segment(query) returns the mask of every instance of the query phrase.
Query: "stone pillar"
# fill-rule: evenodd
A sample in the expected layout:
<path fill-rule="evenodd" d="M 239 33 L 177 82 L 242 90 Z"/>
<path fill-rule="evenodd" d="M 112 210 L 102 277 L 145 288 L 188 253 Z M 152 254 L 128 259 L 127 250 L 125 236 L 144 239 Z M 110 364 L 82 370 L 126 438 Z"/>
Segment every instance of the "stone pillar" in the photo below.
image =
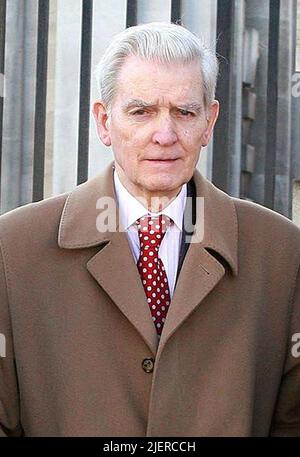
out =
<path fill-rule="evenodd" d="M 236 1 L 227 0 L 224 2 L 218 0 L 217 21 L 217 31 L 218 35 L 217 52 L 221 54 L 220 59 L 220 74 L 217 89 L 217 96 L 220 102 L 220 114 L 218 122 L 215 129 L 213 161 L 213 182 L 224 191 L 234 196 L 239 196 L 240 186 L 241 154 L 241 119 L 243 60 L 244 5 L 244 0 Z"/>
<path fill-rule="evenodd" d="M 49 26 L 48 49 L 48 63 L 47 86 L 47 110 L 46 127 L 45 150 L 45 169 L 44 192 L 44 198 L 52 196 L 53 192 L 52 185 L 53 187 L 53 160 L 54 138 L 54 122 L 55 100 L 55 78 L 56 56 L 56 36 L 57 0 L 50 0 L 49 7 Z"/>
<path fill-rule="evenodd" d="M 171 0 L 150 0 L 152 1 L 146 0 L 138 0 L 137 5 L 137 23 L 140 24 L 149 22 L 160 21 L 170 22 L 171 14 Z"/>
<path fill-rule="evenodd" d="M 293 77 L 292 92 L 292 123 L 291 146 L 292 154 L 291 177 L 293 184 L 293 194 L 292 217 L 294 222 L 300 227 L 300 131 L 299 127 L 300 123 L 300 0 L 295 0 L 294 18 L 294 22 L 296 30 L 295 43 L 296 47 L 295 60 L 295 65 Z"/>
<path fill-rule="evenodd" d="M 230 118 L 229 128 L 228 159 L 228 182 L 227 191 L 231 196 L 240 197 L 240 192 L 241 157 L 242 147 L 242 90 L 243 68 L 243 56 L 244 34 L 245 12 L 245 7 L 244 0 L 234 0 L 233 29 L 231 63 L 231 87 Z"/>
<path fill-rule="evenodd" d="M 95 100 L 99 98 L 94 75 L 94 71 L 97 64 L 110 42 L 113 36 L 125 29 L 126 25 L 126 0 L 114 0 L 114 2 L 109 2 L 106 0 L 94 0 L 93 9 L 93 31 L 92 54 L 91 108 L 90 131 L 89 166 L 89 178 L 93 177 L 101 171 L 113 158 L 112 150 L 102 144 L 97 135 L 94 119 L 92 115 L 92 105 Z"/>
<path fill-rule="evenodd" d="M 203 0 L 200 2 L 197 0 L 182 0 L 182 24 L 192 32 L 204 39 L 207 44 L 215 50 L 216 44 L 216 24 L 217 0 Z M 207 147 L 202 149 L 197 167 L 203 175 L 211 179 L 212 173 L 212 163 L 213 141 L 212 139 Z"/>
<path fill-rule="evenodd" d="M 59 194 L 70 190 L 76 186 L 77 164 L 78 131 L 79 105 L 79 72 L 80 50 L 81 16 L 81 0 L 65 0 L 57 2 L 56 62 L 55 63 L 55 106 L 53 114 L 54 129 L 53 146 L 53 194 Z"/>
<path fill-rule="evenodd" d="M 246 27 L 256 29 L 259 33 L 259 58 L 257 67 L 256 80 L 254 90 L 256 97 L 256 107 L 255 118 L 251 126 L 250 143 L 255 149 L 255 169 L 250 182 L 249 197 L 256 202 L 264 204 L 264 183 L 265 161 L 266 137 L 266 129 L 267 127 L 266 118 L 267 98 L 266 100 L 267 88 L 268 49 L 268 43 L 269 5 L 268 1 L 254 0 L 246 1 L 246 8 L 245 23 Z"/>
<path fill-rule="evenodd" d="M 291 205 L 292 200 L 290 176 L 291 172 L 291 134 L 292 114 L 291 79 L 293 72 L 293 55 L 295 51 L 293 40 L 293 0 L 286 0 L 281 2 L 280 15 L 279 59 L 278 84 L 278 112 L 277 135 L 276 168 L 274 209 L 287 217 L 291 217 L 292 210 Z"/>
<path fill-rule="evenodd" d="M 22 205 L 31 202 L 32 192 L 32 169 L 35 97 L 36 42 L 37 38 L 37 7 L 38 3 L 34 0 L 19 1 L 7 0 L 6 21 L 5 83 L 5 92 L 3 122 L 2 180 L 1 185 L 1 214 Z"/>

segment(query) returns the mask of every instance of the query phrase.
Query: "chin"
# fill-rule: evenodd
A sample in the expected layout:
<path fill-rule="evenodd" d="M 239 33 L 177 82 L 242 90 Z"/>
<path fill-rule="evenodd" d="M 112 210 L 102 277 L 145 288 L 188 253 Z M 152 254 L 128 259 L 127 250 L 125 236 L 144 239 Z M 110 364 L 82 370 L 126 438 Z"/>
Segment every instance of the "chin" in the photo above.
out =
<path fill-rule="evenodd" d="M 153 192 L 170 192 L 176 190 L 184 184 L 184 181 L 176 179 L 177 180 L 170 179 L 170 176 L 167 177 L 163 179 L 161 178 L 163 177 L 159 177 L 156 179 L 152 179 L 144 183 L 143 187 L 145 187 L 148 191 Z"/>

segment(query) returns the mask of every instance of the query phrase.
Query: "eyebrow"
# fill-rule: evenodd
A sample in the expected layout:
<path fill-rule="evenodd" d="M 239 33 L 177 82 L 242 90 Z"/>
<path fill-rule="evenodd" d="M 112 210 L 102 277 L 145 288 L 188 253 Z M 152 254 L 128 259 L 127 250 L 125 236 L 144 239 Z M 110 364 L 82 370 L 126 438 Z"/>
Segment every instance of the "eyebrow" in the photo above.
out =
<path fill-rule="evenodd" d="M 199 113 L 202 112 L 203 108 L 201 104 L 196 102 L 192 102 L 192 103 L 185 104 L 177 106 L 181 109 L 183 109 L 189 111 L 195 111 Z"/>
<path fill-rule="evenodd" d="M 156 106 L 158 104 L 154 103 L 148 103 L 140 99 L 131 99 L 123 106 L 123 110 L 126 111 L 130 110 L 132 108 L 152 108 Z M 178 108 L 189 111 L 195 111 L 199 113 L 203 111 L 203 108 L 201 104 L 196 102 L 191 102 L 193 103 L 187 103 L 179 104 L 178 106 L 174 106 L 171 108 Z"/>
<path fill-rule="evenodd" d="M 140 99 L 130 99 L 123 107 L 124 111 L 126 111 L 132 108 L 137 108 L 135 107 L 144 108 L 154 107 L 155 105 L 155 103 L 148 103 Z"/>

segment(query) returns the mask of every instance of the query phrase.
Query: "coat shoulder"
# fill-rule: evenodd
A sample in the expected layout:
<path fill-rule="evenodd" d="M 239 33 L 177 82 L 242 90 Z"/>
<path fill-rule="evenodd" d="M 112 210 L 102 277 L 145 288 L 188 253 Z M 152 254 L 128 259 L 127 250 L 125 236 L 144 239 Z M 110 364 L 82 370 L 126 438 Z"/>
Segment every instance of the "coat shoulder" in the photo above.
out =
<path fill-rule="evenodd" d="M 257 203 L 252 202 L 233 197 L 230 197 L 235 207 L 240 231 L 247 231 L 259 236 L 268 238 L 272 237 L 273 241 L 278 239 L 282 240 L 286 238 L 289 239 L 290 243 L 296 243 L 300 248 L 300 229 L 296 224 L 286 217 L 276 212 Z"/>
<path fill-rule="evenodd" d="M 0 236 L 12 239 L 20 238 L 22 235 L 24 243 L 27 237 L 31 237 L 34 233 L 37 234 L 48 233 L 58 227 L 62 212 L 69 193 L 66 193 L 48 198 L 41 201 L 27 204 L 12 210 L 0 216 Z"/>

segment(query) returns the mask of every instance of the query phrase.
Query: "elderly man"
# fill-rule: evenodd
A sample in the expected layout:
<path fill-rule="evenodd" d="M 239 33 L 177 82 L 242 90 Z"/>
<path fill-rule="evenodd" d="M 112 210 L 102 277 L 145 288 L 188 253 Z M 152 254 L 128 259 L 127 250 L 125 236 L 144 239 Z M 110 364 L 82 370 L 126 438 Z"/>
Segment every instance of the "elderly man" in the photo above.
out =
<path fill-rule="evenodd" d="M 12 436 L 233 436 L 300 435 L 300 297 L 298 271 L 300 256 L 300 232 L 289 220 L 258 205 L 230 197 L 205 180 L 195 168 L 202 148 L 208 144 L 220 108 L 214 96 L 218 67 L 215 55 L 182 26 L 154 23 L 130 28 L 116 37 L 107 50 L 98 68 L 100 100 L 93 104 L 98 133 L 103 143 L 113 148 L 114 162 L 98 176 L 77 187 L 74 191 L 14 210 L 0 218 L 1 251 L 0 288 L 0 333 L 5 336 L 5 356 L 0 357 L 0 428 L 2 434 Z"/>

